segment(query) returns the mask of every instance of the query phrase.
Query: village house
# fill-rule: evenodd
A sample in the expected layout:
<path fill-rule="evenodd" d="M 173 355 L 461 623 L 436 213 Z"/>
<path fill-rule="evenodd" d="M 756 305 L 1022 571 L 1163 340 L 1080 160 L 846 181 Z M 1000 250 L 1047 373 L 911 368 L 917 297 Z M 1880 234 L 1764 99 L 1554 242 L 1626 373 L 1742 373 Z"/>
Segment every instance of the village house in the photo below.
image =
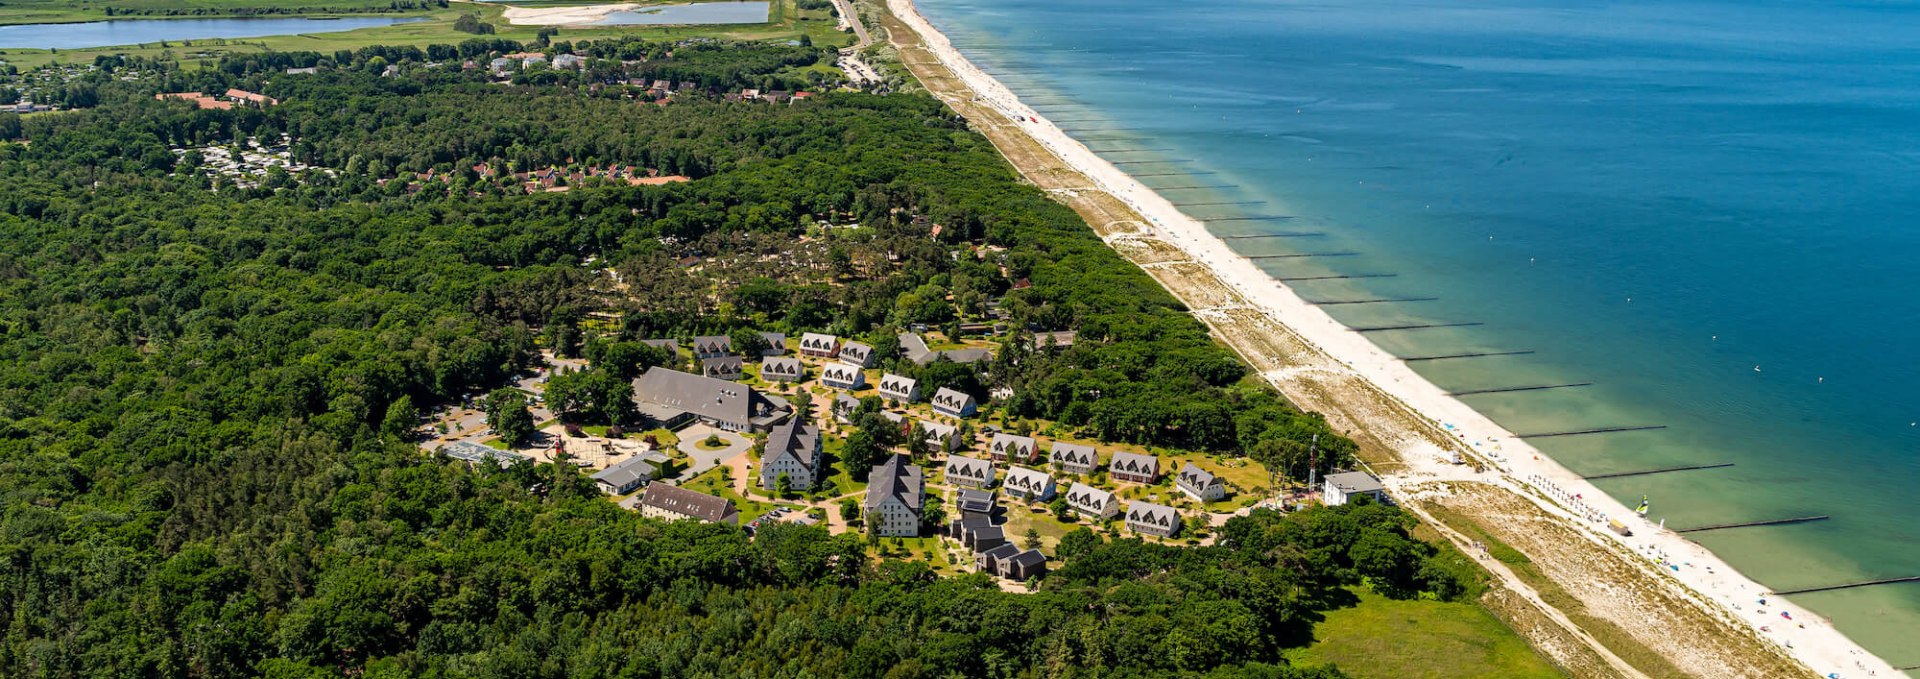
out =
<path fill-rule="evenodd" d="M 1347 504 L 1357 497 L 1364 496 L 1372 498 L 1376 502 L 1386 502 L 1387 498 L 1384 487 L 1379 480 L 1366 472 L 1356 471 L 1330 473 L 1324 480 L 1322 498 L 1325 504 L 1334 506 Z"/>
<path fill-rule="evenodd" d="M 639 456 L 634 456 L 594 474 L 590 477 L 607 495 L 619 495 L 628 493 L 658 477 L 659 470 L 655 465 Z"/>
<path fill-rule="evenodd" d="M 1184 465 L 1176 477 L 1176 485 L 1179 490 L 1196 500 L 1203 503 L 1220 500 L 1225 496 L 1225 485 L 1223 480 L 1189 462 Z"/>
<path fill-rule="evenodd" d="M 644 516 L 671 521 L 691 519 L 706 523 L 738 525 L 738 511 L 732 500 L 673 486 L 663 482 L 648 485 L 637 507 Z"/>
<path fill-rule="evenodd" d="M 995 492 L 991 490 L 975 489 L 965 489 L 959 491 L 956 503 L 957 508 L 961 511 L 963 517 L 990 517 L 997 506 Z"/>
<path fill-rule="evenodd" d="M 942 358 L 956 363 L 969 364 L 991 359 L 992 354 L 988 349 L 970 348 L 939 351 L 931 349 L 922 336 L 916 333 L 902 333 L 897 336 L 902 354 L 916 365 L 924 366 Z"/>
<path fill-rule="evenodd" d="M 919 532 L 924 491 L 923 471 L 903 455 L 895 454 L 871 470 L 864 508 L 868 529 L 876 535 L 883 537 L 915 537 Z"/>
<path fill-rule="evenodd" d="M 786 337 L 783 333 L 765 332 L 759 332 L 758 334 L 765 344 L 760 350 L 759 355 L 764 356 L 779 356 L 786 354 Z"/>
<path fill-rule="evenodd" d="M 837 357 L 842 362 L 862 368 L 872 367 L 873 353 L 873 347 L 863 343 L 848 341 L 841 345 Z"/>
<path fill-rule="evenodd" d="M 1117 451 L 1108 462 L 1110 478 L 1120 481 L 1148 484 L 1154 483 L 1158 476 L 1159 464 L 1157 457 L 1129 452 Z"/>
<path fill-rule="evenodd" d="M 926 440 L 934 450 L 944 452 L 952 451 L 960 447 L 957 427 L 927 420 L 919 420 L 917 424 L 926 434 Z"/>
<path fill-rule="evenodd" d="M 763 359 L 760 368 L 761 379 L 770 382 L 796 382 L 804 379 L 804 366 L 799 359 L 788 357 L 775 357 Z"/>
<path fill-rule="evenodd" d="M 818 333 L 804 333 L 800 339 L 799 350 L 802 355 L 824 358 L 835 358 L 840 350 L 840 343 L 837 337 Z"/>
<path fill-rule="evenodd" d="M 1012 460 L 1019 463 L 1028 464 L 1034 460 L 1037 450 L 1037 442 L 1031 437 L 1002 433 L 995 435 L 991 441 L 989 449 L 993 459 L 997 462 Z"/>
<path fill-rule="evenodd" d="M 244 90 L 229 88 L 225 94 L 225 98 L 235 104 L 259 107 L 266 107 L 278 105 L 279 101 L 273 98 Z"/>
<path fill-rule="evenodd" d="M 1069 489 L 1065 497 L 1070 507 L 1078 514 L 1092 520 L 1104 520 L 1112 517 L 1118 510 L 1118 503 L 1110 492 L 1098 489 L 1076 482 Z"/>
<path fill-rule="evenodd" d="M 979 572 L 997 576 L 1001 571 L 1000 564 L 1002 560 L 1010 559 L 1015 555 L 1021 553 L 1020 548 L 1010 543 L 1003 542 L 993 547 L 976 553 L 975 563 Z"/>
<path fill-rule="evenodd" d="M 884 374 L 877 387 L 878 394 L 884 399 L 897 403 L 909 404 L 919 400 L 920 390 L 917 380 L 890 373 Z"/>
<path fill-rule="evenodd" d="M 762 489 L 771 492 L 775 490 L 780 476 L 785 475 L 792 490 L 799 491 L 811 490 L 820 479 L 822 468 L 822 448 L 820 430 L 794 418 L 773 428 L 765 443 L 760 471 Z"/>
<path fill-rule="evenodd" d="M 694 338 L 693 349 L 695 358 L 700 359 L 715 358 L 734 354 L 731 337 L 726 335 L 718 335 L 714 336 L 698 336 Z"/>
<path fill-rule="evenodd" d="M 681 372 L 655 366 L 634 381 L 634 397 L 639 413 L 657 426 L 673 429 L 693 418 L 723 430 L 745 432 L 764 432 L 789 415 L 792 409 L 782 401 L 777 403 L 750 387 L 723 380 Z"/>
<path fill-rule="evenodd" d="M 1032 338 L 1031 347 L 1036 350 L 1058 348 L 1065 348 L 1073 346 L 1077 339 L 1077 331 L 1060 331 L 1058 332 L 1045 332 L 1035 333 Z"/>
<path fill-rule="evenodd" d="M 860 401 L 849 394 L 842 393 L 835 396 L 830 406 L 831 411 L 836 420 L 844 424 L 851 423 L 852 414 L 859 408 Z"/>
<path fill-rule="evenodd" d="M 670 339 L 649 339 L 647 340 L 642 340 L 642 344 L 667 350 L 677 356 L 679 352 L 679 346 L 676 340 Z"/>
<path fill-rule="evenodd" d="M 942 387 L 936 391 L 930 402 L 932 409 L 936 413 L 956 418 L 967 418 L 977 413 L 977 402 L 971 395 L 946 387 Z"/>
<path fill-rule="evenodd" d="M 864 388 L 866 384 L 864 372 L 856 366 L 844 364 L 828 364 L 821 369 L 819 381 L 824 385 L 838 389 L 849 390 L 856 390 Z"/>
<path fill-rule="evenodd" d="M 703 374 L 714 379 L 737 381 L 744 375 L 744 367 L 743 358 L 736 356 L 723 356 L 704 359 L 701 362 Z"/>
<path fill-rule="evenodd" d="M 577 55 L 568 53 L 555 55 L 552 59 L 552 67 L 556 69 L 580 69 L 585 63 L 583 58 Z"/>
<path fill-rule="evenodd" d="M 1042 576 L 1046 571 L 1046 556 L 1036 549 L 1029 549 L 1007 557 L 997 559 L 996 575 L 1017 582 L 1024 582 Z"/>
<path fill-rule="evenodd" d="M 1094 447 L 1057 441 L 1052 444 L 1050 455 L 1052 466 L 1057 470 L 1071 474 L 1090 475 L 1098 468 L 1098 453 Z"/>
<path fill-rule="evenodd" d="M 1180 515 L 1172 507 L 1143 501 L 1134 501 L 1129 504 L 1126 514 L 1126 523 L 1129 529 L 1136 533 L 1159 536 L 1165 538 L 1170 538 L 1180 530 L 1182 523 Z"/>
<path fill-rule="evenodd" d="M 1027 500 L 1044 502 L 1049 500 L 1054 496 L 1056 489 L 1054 481 L 1044 472 L 1024 467 L 1010 466 L 1002 485 L 1008 496 L 1017 497 Z"/>
<path fill-rule="evenodd" d="M 990 519 L 982 516 L 957 519 L 949 523 L 948 535 L 967 549 L 977 553 L 983 552 L 1007 543 L 1002 527 L 993 525 Z"/>
<path fill-rule="evenodd" d="M 991 462 L 986 460 L 957 455 L 948 456 L 946 463 L 946 478 L 948 483 L 957 487 L 972 488 L 984 488 L 992 484 L 996 475 L 996 471 Z"/>

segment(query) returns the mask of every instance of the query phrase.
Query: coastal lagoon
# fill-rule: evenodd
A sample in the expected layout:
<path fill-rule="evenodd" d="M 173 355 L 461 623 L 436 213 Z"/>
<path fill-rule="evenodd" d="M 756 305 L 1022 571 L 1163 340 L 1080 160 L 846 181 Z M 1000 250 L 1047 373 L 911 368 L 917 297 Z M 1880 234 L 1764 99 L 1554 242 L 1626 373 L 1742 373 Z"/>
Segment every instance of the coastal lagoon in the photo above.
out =
<path fill-rule="evenodd" d="M 31 24 L 0 26 L 0 48 L 73 49 L 141 44 L 145 43 L 222 38 L 232 39 L 282 35 L 339 32 L 422 20 L 416 17 L 349 18 L 232 18 L 210 19 L 133 19 L 75 23 Z"/>
<path fill-rule="evenodd" d="M 761 0 L 745 2 L 717 2 L 671 5 L 652 6 L 636 10 L 609 13 L 605 19 L 593 23 L 593 25 L 613 26 L 632 25 L 692 25 L 765 23 L 769 20 L 770 12 L 769 2 Z"/>
<path fill-rule="evenodd" d="M 1547 0 L 1356 3 L 1208 0 L 1182 4 L 920 0 L 921 9 L 966 55 L 1068 131 L 1153 186 L 1165 194 L 1219 233 L 1306 232 L 1325 236 L 1232 240 L 1244 255 L 1355 252 L 1358 256 L 1264 259 L 1268 272 L 1287 277 L 1390 273 L 1395 277 L 1295 282 L 1308 300 L 1438 299 L 1325 307 L 1349 326 L 1476 322 L 1481 325 L 1368 334 L 1400 357 L 1519 351 L 1534 353 L 1413 363 L 1424 376 L 1452 391 L 1589 383 L 1583 386 L 1462 396 L 1506 427 L 1522 434 L 1650 425 L 1665 429 L 1531 440 L 1574 471 L 1590 474 L 1731 461 L 1736 467 L 1599 481 L 1629 507 L 1649 496 L 1653 519 L 1677 527 L 1826 514 L 1829 522 L 1694 534 L 1694 538 L 1769 588 L 1787 589 L 1920 574 L 1920 533 L 1908 495 L 1920 481 L 1920 220 L 1920 58 L 1907 29 L 1920 21 L 1920 8 L 1874 3 L 1736 3 L 1725 0 L 1603 6 Z M 1896 666 L 1920 664 L 1920 583 L 1793 596 Z"/>

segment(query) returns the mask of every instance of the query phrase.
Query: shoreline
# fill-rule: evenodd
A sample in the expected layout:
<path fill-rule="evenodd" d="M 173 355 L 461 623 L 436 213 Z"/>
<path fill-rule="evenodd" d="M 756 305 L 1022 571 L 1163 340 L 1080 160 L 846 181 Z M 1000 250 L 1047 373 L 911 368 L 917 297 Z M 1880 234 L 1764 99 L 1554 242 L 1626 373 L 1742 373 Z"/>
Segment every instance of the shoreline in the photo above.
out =
<path fill-rule="evenodd" d="M 970 62 L 907 0 L 887 0 L 891 13 L 918 34 L 923 45 L 973 93 L 973 102 L 994 109 L 1027 137 L 1141 217 L 1149 234 L 1177 247 L 1269 320 L 1280 325 L 1326 361 L 1319 368 L 1346 372 L 1389 402 L 1379 406 L 1405 411 L 1445 438 L 1448 444 L 1403 439 L 1387 445 L 1406 468 L 1380 476 L 1401 502 L 1436 480 L 1464 480 L 1491 484 L 1520 495 L 1585 538 L 1637 556 L 1642 564 L 1655 564 L 1655 554 L 1666 558 L 1647 578 L 1685 589 L 1696 602 L 1790 657 L 1817 676 L 1837 673 L 1842 677 L 1904 675 L 1845 636 L 1818 615 L 1786 600 L 1773 600 L 1768 589 L 1746 577 L 1701 546 L 1667 530 L 1653 526 L 1624 505 L 1413 371 L 1408 365 L 1312 305 L 1205 229 L 1204 223 L 1180 213 L 1174 205 L 1026 107 L 1011 90 Z M 1495 475 L 1491 480 L 1440 460 L 1452 451 L 1485 460 Z M 1634 537 L 1620 537 L 1606 529 L 1609 518 L 1635 528 Z M 1263 376 L 1285 393 L 1284 371 L 1269 370 Z M 1767 599 L 1765 618 L 1748 612 L 1759 599 Z M 1793 614 L 1789 621 L 1773 614 Z"/>

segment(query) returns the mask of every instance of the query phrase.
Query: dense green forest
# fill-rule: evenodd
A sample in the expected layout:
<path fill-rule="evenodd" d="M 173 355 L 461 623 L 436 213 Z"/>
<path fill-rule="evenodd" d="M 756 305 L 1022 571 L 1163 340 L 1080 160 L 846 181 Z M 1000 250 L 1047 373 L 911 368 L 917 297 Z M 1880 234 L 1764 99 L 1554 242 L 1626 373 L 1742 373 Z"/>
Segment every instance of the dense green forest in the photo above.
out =
<path fill-rule="evenodd" d="M 486 393 L 538 361 L 538 349 L 621 356 L 639 339 L 741 330 L 823 330 L 885 342 L 907 323 L 953 324 L 997 298 L 1014 338 L 981 378 L 935 362 L 924 375 L 968 390 L 1013 389 L 1008 411 L 1116 440 L 1256 456 L 1297 472 L 1306 439 L 1321 434 L 1325 462 L 1352 444 L 1245 378 L 1245 369 L 1164 291 L 1105 247 L 1072 212 L 1018 181 L 993 148 L 928 97 L 832 94 L 790 104 L 732 103 L 695 95 L 657 106 L 621 83 L 669 68 L 697 69 L 710 93 L 770 78 L 800 60 L 783 46 L 604 46 L 611 63 L 502 86 L 480 71 L 422 67 L 409 49 L 258 57 L 136 82 L 99 81 L 95 109 L 11 121 L 0 163 L 0 611 L 6 621 L 0 675 L 12 677 L 277 676 L 685 677 L 708 676 L 1338 676 L 1337 670 L 1287 668 L 1278 651 L 1306 643 L 1309 622 L 1359 584 L 1392 596 L 1471 597 L 1478 581 L 1467 559 L 1412 539 L 1404 512 L 1370 505 L 1235 518 L 1216 547 L 1181 549 L 1075 533 L 1061 548 L 1064 564 L 1031 595 L 1005 594 L 984 579 L 935 580 L 918 564 L 866 562 L 856 540 L 806 528 L 767 529 L 750 541 L 736 528 L 658 523 L 617 508 L 566 465 L 475 470 L 426 456 L 398 436 L 424 407 Z M 312 168 L 267 174 L 255 186 L 208 169 L 202 150 L 284 138 L 289 157 Z M 595 180 L 531 194 L 516 172 L 619 165 L 694 178 L 662 186 Z M 201 111 L 153 92 L 247 87 L 284 101 L 276 107 Z M 1024 332 L 1073 329 L 1081 341 L 1065 351 L 1018 351 Z M 284 64 L 325 60 L 332 68 L 314 76 L 283 77 Z M 818 221 L 865 225 L 835 239 L 818 236 Z M 614 315 L 615 327 L 583 332 L 588 314 Z M 619 66 L 621 50 L 661 57 Z M 697 278 L 678 262 L 688 256 L 705 261 Z"/>

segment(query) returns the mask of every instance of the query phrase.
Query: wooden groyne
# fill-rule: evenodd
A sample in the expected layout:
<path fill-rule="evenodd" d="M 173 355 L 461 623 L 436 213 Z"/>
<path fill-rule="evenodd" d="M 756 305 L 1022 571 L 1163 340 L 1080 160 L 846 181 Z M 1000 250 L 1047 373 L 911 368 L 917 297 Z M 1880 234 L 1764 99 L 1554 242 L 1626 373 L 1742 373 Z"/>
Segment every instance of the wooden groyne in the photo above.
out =
<path fill-rule="evenodd" d="M 1907 577 L 1891 578 L 1827 586 L 1778 591 L 1772 593 L 1776 595 L 1789 595 L 1838 590 L 1878 585 L 1915 582 L 1920 582 L 1920 575 Z"/>
<path fill-rule="evenodd" d="M 1656 469 L 1609 473 L 1584 476 L 1585 480 L 1593 480 L 1619 478 L 1667 473 L 1685 471 L 1715 469 L 1735 466 L 1735 463 L 1716 463 L 1709 464 L 1669 467 Z"/>
<path fill-rule="evenodd" d="M 1211 189 L 1234 188 L 1234 185 L 1224 184 L 1214 184 L 1210 185 L 1195 185 L 1162 187 L 1150 187 L 1156 191 L 1183 190 Z"/>
<path fill-rule="evenodd" d="M 1406 297 L 1404 298 L 1387 298 L 1344 300 L 1308 300 L 1309 304 L 1321 306 L 1387 303 L 1403 303 L 1433 301 L 1438 301 L 1438 297 Z"/>
<path fill-rule="evenodd" d="M 1128 173 L 1133 177 L 1152 177 L 1175 176 L 1202 175 L 1218 174 L 1214 171 L 1208 171 L 1194 170 L 1196 171 L 1181 172 L 1138 173 L 1140 174 Z"/>
<path fill-rule="evenodd" d="M 1570 383 L 1543 385 L 1533 385 L 1491 388 L 1449 392 L 1450 396 L 1459 396 L 1481 394 L 1503 393 L 1533 391 L 1592 386 L 1592 382 L 1583 382 L 1579 383 Z"/>
<path fill-rule="evenodd" d="M 1482 322 L 1452 322 L 1448 323 L 1413 324 L 1401 325 L 1351 328 L 1352 331 L 1360 333 L 1428 329 L 1477 326 L 1485 324 Z"/>
<path fill-rule="evenodd" d="M 1598 428 L 1592 429 L 1517 435 L 1516 438 L 1526 439 L 1533 438 L 1546 438 L 1607 433 L 1642 431 L 1665 429 L 1667 425 L 1644 425 L 1642 426 L 1629 426 Z"/>
<path fill-rule="evenodd" d="M 1179 207 L 1197 207 L 1220 206 L 1258 205 L 1267 203 L 1264 201 L 1255 200 L 1253 201 L 1235 201 L 1201 202 L 1173 203 Z"/>
<path fill-rule="evenodd" d="M 1113 165 L 1153 164 L 1160 163 L 1169 164 L 1194 162 L 1190 159 L 1174 159 L 1170 160 L 1137 160 L 1115 161 L 1108 161 Z"/>
<path fill-rule="evenodd" d="M 1283 221 L 1292 220 L 1297 218 L 1293 216 L 1277 215 L 1269 215 L 1265 216 L 1213 217 L 1200 220 L 1208 223 L 1215 222 L 1256 221 Z"/>
<path fill-rule="evenodd" d="M 1725 529 L 1796 524 L 1821 521 L 1831 519 L 1828 515 L 1798 517 L 1720 524 L 1718 524 L 1673 530 L 1677 533 L 1693 533 Z"/>
<path fill-rule="evenodd" d="M 1281 233 L 1255 234 L 1218 236 L 1224 240 L 1251 239 L 1278 238 L 1305 237 L 1318 237 L 1325 236 L 1326 232 L 1285 232 Z"/>
<path fill-rule="evenodd" d="M 1414 362 L 1455 359 L 1489 357 L 1525 355 L 1534 354 L 1535 350 L 1514 350 L 1512 351 L 1484 352 L 1410 357 L 1400 359 L 1405 362 Z"/>

